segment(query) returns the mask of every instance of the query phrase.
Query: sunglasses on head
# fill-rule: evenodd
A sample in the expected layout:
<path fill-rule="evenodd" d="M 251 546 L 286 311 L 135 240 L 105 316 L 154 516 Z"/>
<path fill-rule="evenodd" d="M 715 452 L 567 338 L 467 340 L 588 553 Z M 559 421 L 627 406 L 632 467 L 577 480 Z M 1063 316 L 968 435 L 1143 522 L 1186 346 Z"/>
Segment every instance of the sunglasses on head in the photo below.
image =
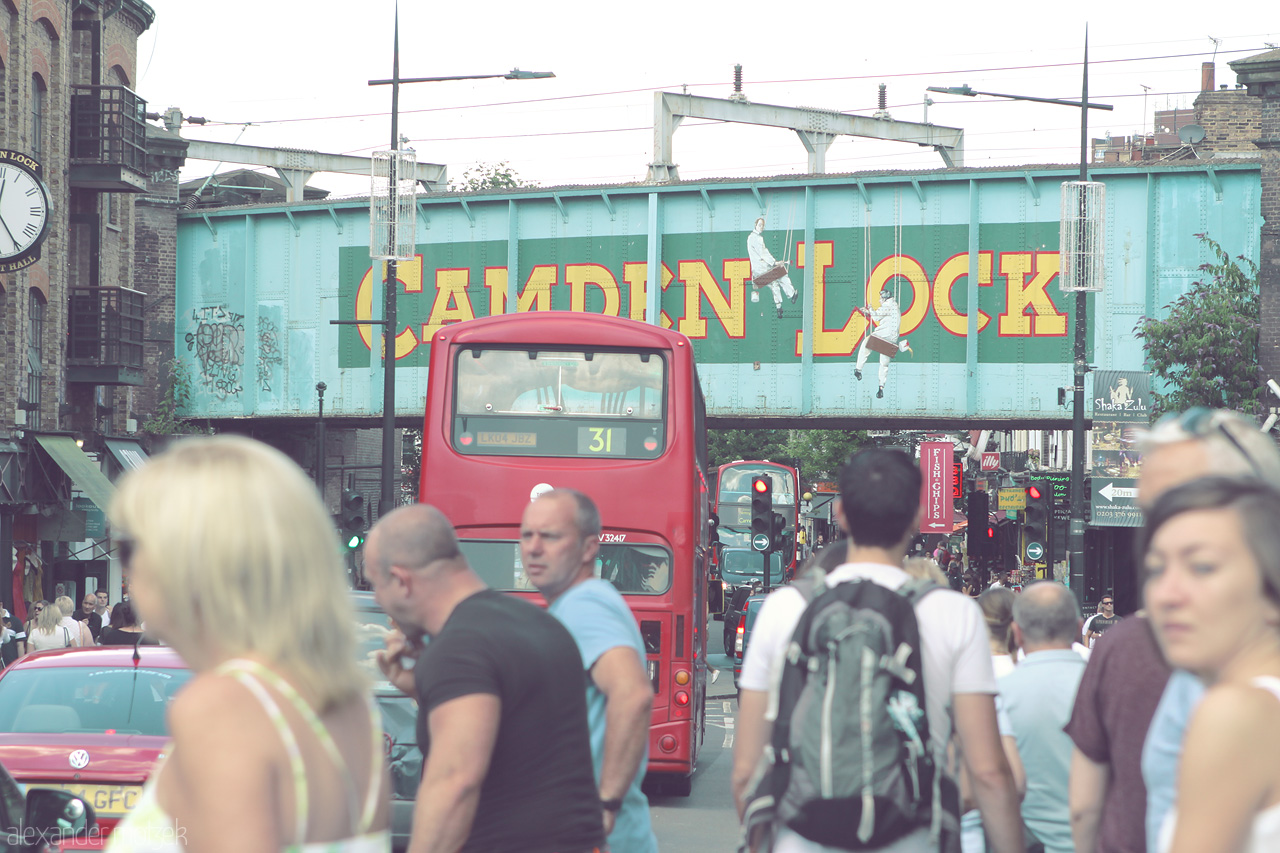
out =
<path fill-rule="evenodd" d="M 1178 414 L 1167 414 L 1157 422 L 1157 427 L 1162 423 L 1173 423 L 1190 436 L 1201 437 L 1216 433 L 1221 434 L 1233 447 L 1257 474 L 1261 472 L 1253 457 L 1227 427 L 1228 418 L 1219 416 L 1224 411 L 1198 405 Z"/>

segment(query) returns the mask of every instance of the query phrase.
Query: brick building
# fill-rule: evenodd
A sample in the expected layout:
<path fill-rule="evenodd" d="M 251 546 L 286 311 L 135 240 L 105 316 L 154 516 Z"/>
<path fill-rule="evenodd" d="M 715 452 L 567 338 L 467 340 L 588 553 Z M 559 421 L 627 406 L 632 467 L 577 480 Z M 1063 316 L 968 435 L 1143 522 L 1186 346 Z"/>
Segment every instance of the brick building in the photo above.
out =
<path fill-rule="evenodd" d="M 110 478 L 142 457 L 134 432 L 153 406 L 161 365 L 172 354 L 172 301 L 176 238 L 177 173 L 186 145 L 178 136 L 147 122 L 146 104 L 135 92 L 138 37 L 154 23 L 155 11 L 143 0 L 0 0 L 0 147 L 39 162 L 51 202 L 48 232 L 35 263 L 0 275 L 0 597 L 11 610 L 20 599 L 49 598 L 60 591 L 75 597 L 87 587 L 107 585 L 115 602 L 119 597 L 118 573 L 113 579 L 101 513 L 111 494 Z"/>
<path fill-rule="evenodd" d="M 1215 64 L 1207 61 L 1201 68 L 1201 88 L 1191 108 L 1155 110 L 1152 131 L 1132 136 L 1109 136 L 1093 139 L 1093 162 L 1119 162 L 1188 159 L 1218 159 L 1260 156 L 1254 141 L 1258 138 L 1262 111 L 1258 100 L 1250 97 L 1242 83 L 1230 90 L 1225 84 L 1215 88 Z"/>

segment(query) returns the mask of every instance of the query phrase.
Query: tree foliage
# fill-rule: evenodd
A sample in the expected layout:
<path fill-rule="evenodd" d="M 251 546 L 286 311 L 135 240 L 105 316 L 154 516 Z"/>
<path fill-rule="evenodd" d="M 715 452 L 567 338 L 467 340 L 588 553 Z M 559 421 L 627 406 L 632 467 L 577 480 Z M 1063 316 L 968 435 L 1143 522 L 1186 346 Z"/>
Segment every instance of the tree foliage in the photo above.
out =
<path fill-rule="evenodd" d="M 708 431 L 708 454 L 712 472 L 721 464 L 738 460 L 766 460 L 798 466 L 804 485 L 819 480 L 833 480 L 841 464 L 857 449 L 870 443 L 864 432 L 839 430 L 729 429 Z"/>
<path fill-rule="evenodd" d="M 712 429 L 707 432 L 709 464 L 712 474 L 720 465 L 737 460 L 757 460 L 766 459 L 774 461 L 783 461 L 789 431 L 780 429 Z"/>
<path fill-rule="evenodd" d="M 465 171 L 460 182 L 450 182 L 450 190 L 469 192 L 483 190 L 516 188 L 537 186 L 536 182 L 526 181 L 519 176 L 506 160 L 494 164 L 480 163 Z"/>
<path fill-rule="evenodd" d="M 1260 320 L 1260 274 L 1258 265 L 1243 256 L 1232 259 L 1219 244 L 1203 233 L 1195 236 L 1210 249 L 1217 261 L 1203 264 L 1200 268 L 1206 277 L 1193 283 L 1187 293 L 1170 303 L 1165 319 L 1141 318 L 1134 333 L 1143 340 L 1148 363 L 1156 377 L 1165 381 L 1165 390 L 1152 393 L 1157 410 L 1178 412 L 1196 406 L 1233 409 L 1256 415 L 1263 409 L 1265 389 L 1259 378 L 1258 355 Z"/>

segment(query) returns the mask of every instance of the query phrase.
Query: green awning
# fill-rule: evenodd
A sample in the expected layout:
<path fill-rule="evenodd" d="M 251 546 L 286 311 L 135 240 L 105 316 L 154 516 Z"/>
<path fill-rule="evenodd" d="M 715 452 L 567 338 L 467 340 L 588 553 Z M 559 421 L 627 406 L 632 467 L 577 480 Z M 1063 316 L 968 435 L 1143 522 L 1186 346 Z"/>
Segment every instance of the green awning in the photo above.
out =
<path fill-rule="evenodd" d="M 72 481 L 99 509 L 106 513 L 115 490 L 113 485 L 97 466 L 69 436 L 36 435 L 39 444 L 68 476 Z"/>

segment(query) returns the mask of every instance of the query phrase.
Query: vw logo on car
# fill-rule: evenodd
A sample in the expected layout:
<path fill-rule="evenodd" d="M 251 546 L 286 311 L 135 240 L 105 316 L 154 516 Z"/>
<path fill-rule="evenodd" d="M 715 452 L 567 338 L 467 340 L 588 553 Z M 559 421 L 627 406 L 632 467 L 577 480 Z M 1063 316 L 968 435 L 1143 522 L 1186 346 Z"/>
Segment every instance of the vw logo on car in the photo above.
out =
<path fill-rule="evenodd" d="M 87 751 L 83 749 L 79 749 L 72 751 L 69 755 L 69 763 L 72 768 L 77 769 L 82 769 L 89 764 L 90 757 Z"/>

